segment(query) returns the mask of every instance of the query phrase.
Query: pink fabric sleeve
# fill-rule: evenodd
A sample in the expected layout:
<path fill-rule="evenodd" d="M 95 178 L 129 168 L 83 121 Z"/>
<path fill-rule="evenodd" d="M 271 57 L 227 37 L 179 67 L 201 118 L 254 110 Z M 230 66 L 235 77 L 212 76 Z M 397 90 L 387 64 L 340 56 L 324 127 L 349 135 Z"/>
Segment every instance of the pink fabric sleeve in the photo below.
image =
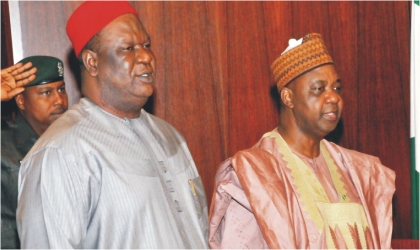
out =
<path fill-rule="evenodd" d="M 291 186 L 284 174 L 276 158 L 270 153 L 264 150 L 256 148 L 252 148 L 237 153 L 232 160 L 233 165 L 246 194 L 250 202 L 252 210 L 264 237 L 270 248 L 281 249 L 309 248 L 309 242 L 307 237 L 306 227 L 297 198 L 294 194 Z"/>
<path fill-rule="evenodd" d="M 210 210 L 209 247 L 215 249 L 219 249 L 223 248 L 232 249 L 257 248 L 269 248 L 264 240 L 258 225 L 252 212 L 248 201 L 239 183 L 237 176 L 233 170 L 228 159 L 220 166 L 216 176 L 216 183 L 211 205 Z"/>

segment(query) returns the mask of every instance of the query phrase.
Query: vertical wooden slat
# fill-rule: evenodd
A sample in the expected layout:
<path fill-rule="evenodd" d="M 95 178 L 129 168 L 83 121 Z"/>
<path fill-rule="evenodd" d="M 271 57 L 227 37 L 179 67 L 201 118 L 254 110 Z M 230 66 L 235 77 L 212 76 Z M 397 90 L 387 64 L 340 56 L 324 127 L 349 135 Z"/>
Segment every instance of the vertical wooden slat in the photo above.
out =
<path fill-rule="evenodd" d="M 223 160 L 229 157 L 228 152 L 228 112 L 228 106 L 229 102 L 228 95 L 228 71 L 227 67 L 228 57 L 227 47 L 226 45 L 228 40 L 227 25 L 227 6 L 226 2 L 217 1 L 213 2 L 206 2 L 206 28 L 208 31 L 208 36 L 211 38 L 208 44 L 210 51 L 209 58 L 210 56 L 210 63 L 213 76 L 213 86 L 216 104 L 217 104 L 216 108 L 218 117 L 218 136 L 220 136 L 221 143 L 218 145 L 211 145 L 214 147 L 220 147 L 222 151 L 221 160 Z M 220 163 L 219 159 L 215 159 L 207 167 L 216 170 L 215 168 Z M 210 175 L 216 173 L 211 171 Z"/>
<path fill-rule="evenodd" d="M 1 52 L 2 50 L 1 57 L 1 68 L 5 68 L 9 66 L 13 65 L 13 54 L 12 50 L 11 33 L 10 21 L 9 6 L 8 1 L 1 1 Z"/>
<path fill-rule="evenodd" d="M 228 49 L 228 98 L 229 102 L 228 113 L 228 132 L 229 136 L 228 149 L 229 155 L 233 155 L 236 151 L 250 147 L 255 144 L 262 134 L 273 129 L 277 126 L 277 116 L 275 112 L 275 107 L 270 98 L 271 77 L 270 76 L 267 47 L 266 36 L 262 27 L 264 27 L 264 10 L 262 2 L 228 2 L 227 24 L 228 30 L 228 41 L 227 45 Z"/>
<path fill-rule="evenodd" d="M 288 45 L 288 41 L 292 36 L 292 29 L 291 25 L 294 20 L 292 18 L 292 8 L 293 2 L 276 2 L 268 1 L 264 3 L 264 16 L 266 39 L 267 46 L 268 60 L 270 66 L 274 61 L 285 49 Z"/>
<path fill-rule="evenodd" d="M 338 133 L 340 145 L 355 150 L 358 146 L 358 140 L 353 140 L 358 137 L 357 120 L 352 118 L 357 116 L 359 108 L 358 103 L 359 90 L 358 87 L 358 75 L 356 69 L 358 56 L 357 37 L 357 25 L 354 25 L 354 21 L 357 20 L 357 2 L 339 1 L 341 2 L 329 2 L 328 14 L 330 23 L 329 48 L 335 61 L 335 65 L 343 84 L 343 100 L 344 104 L 343 109 L 342 121 L 334 132 Z"/>
<path fill-rule="evenodd" d="M 359 135 L 358 139 L 360 142 L 358 150 L 380 157 L 383 164 L 393 169 L 397 174 L 396 183 L 397 191 L 394 197 L 394 236 L 401 238 L 411 238 L 410 199 L 410 187 L 409 134 L 409 111 L 404 101 L 409 101 L 409 92 L 400 86 L 404 84 L 409 85 L 409 81 L 402 82 L 401 74 L 409 74 L 404 68 L 409 68 L 409 56 L 407 48 L 403 54 L 399 53 L 399 41 L 408 46 L 407 37 L 398 37 L 395 10 L 395 5 L 400 3 L 384 2 L 380 4 L 372 2 L 359 2 L 358 13 L 358 51 L 359 55 L 358 59 L 359 91 L 359 99 L 357 105 L 359 106 L 358 123 Z"/>
<path fill-rule="evenodd" d="M 162 7 L 163 22 L 170 25 L 163 26 L 161 41 L 164 46 L 161 50 L 155 51 L 156 56 L 162 59 L 158 64 L 158 70 L 164 70 L 164 79 L 158 79 L 157 94 L 164 105 L 156 108 L 156 114 L 162 112 L 163 118 L 180 131 L 186 139 L 200 174 L 205 177 L 203 181 L 207 195 L 212 192 L 214 174 L 218 165 L 223 157 L 223 140 L 221 131 L 223 122 L 222 108 L 218 103 L 219 96 L 215 92 L 221 92 L 221 85 L 220 78 L 214 78 L 221 75 L 220 66 L 211 62 L 220 60 L 217 55 L 212 53 L 212 47 L 217 46 L 219 41 L 216 36 L 209 34 L 208 30 L 215 29 L 210 24 L 206 10 L 208 6 L 205 2 L 165 2 Z M 142 20 L 153 18 L 149 13 L 144 13 Z M 149 26 L 154 25 L 148 21 L 143 21 Z M 180 13 L 190 13 L 180 17 Z M 210 202 L 210 194 L 207 198 Z"/>

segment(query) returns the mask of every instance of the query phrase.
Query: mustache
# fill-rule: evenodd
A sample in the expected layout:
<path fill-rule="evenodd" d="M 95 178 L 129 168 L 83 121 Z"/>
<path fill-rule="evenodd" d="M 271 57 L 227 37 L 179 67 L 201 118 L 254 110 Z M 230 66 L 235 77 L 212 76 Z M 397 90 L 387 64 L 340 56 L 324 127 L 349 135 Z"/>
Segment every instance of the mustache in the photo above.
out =
<path fill-rule="evenodd" d="M 331 105 L 327 107 L 323 107 L 325 108 L 321 111 L 324 113 L 332 112 L 337 113 L 339 113 L 341 110 L 339 106 L 340 105 L 334 104 Z"/>
<path fill-rule="evenodd" d="M 64 113 L 64 112 L 68 110 L 66 109 L 65 108 L 60 106 L 61 107 L 56 108 L 52 113 L 51 111 L 51 115 L 60 114 Z"/>

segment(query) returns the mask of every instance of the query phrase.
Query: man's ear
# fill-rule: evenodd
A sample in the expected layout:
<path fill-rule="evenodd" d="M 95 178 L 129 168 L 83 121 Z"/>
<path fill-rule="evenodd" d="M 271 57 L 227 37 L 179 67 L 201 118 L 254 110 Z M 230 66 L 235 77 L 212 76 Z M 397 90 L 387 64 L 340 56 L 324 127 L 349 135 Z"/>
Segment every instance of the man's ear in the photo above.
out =
<path fill-rule="evenodd" d="M 94 77 L 98 74 L 97 69 L 97 61 L 98 63 L 97 57 L 97 53 L 94 52 L 90 50 L 85 50 L 83 51 L 82 52 L 82 57 L 84 65 L 86 69 L 92 77 Z"/>
<path fill-rule="evenodd" d="M 15 97 L 15 99 L 16 103 L 19 109 L 24 110 L 25 110 L 24 101 L 23 94 L 21 93 L 19 94 Z"/>
<path fill-rule="evenodd" d="M 286 107 L 290 108 L 290 109 L 294 107 L 293 102 L 293 94 L 292 90 L 286 87 L 283 87 L 280 91 L 280 98 L 282 102 L 283 102 Z"/>

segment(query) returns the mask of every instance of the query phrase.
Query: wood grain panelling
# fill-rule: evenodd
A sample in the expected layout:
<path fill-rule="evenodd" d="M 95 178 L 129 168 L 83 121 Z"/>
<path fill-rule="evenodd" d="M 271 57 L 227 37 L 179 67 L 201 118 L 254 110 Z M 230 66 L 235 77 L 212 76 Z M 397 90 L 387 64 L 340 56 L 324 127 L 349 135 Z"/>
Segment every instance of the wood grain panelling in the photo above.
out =
<path fill-rule="evenodd" d="M 408 71 L 401 68 L 409 68 L 409 61 L 408 52 L 405 48 L 405 55 L 400 53 L 399 44 L 408 48 L 409 42 L 408 35 L 398 36 L 396 18 L 401 17 L 395 14 L 395 6 L 402 3 L 385 2 L 379 5 L 372 2 L 365 2 L 358 5 L 358 51 L 359 55 L 357 64 L 359 96 L 358 101 L 359 111 L 357 116 L 359 133 L 359 141 L 358 150 L 380 157 L 383 164 L 392 168 L 396 173 L 397 194 L 394 198 L 394 221 L 399 222 L 394 224 L 394 236 L 411 227 L 411 218 L 405 215 L 410 214 L 410 182 L 408 178 L 410 173 L 409 156 L 409 110 L 404 102 L 409 100 L 409 92 L 407 88 L 402 88 L 404 84 L 409 85 Z M 410 233 L 404 233 L 401 238 L 411 237 Z M 409 32 L 407 24 L 406 32 Z"/>
<path fill-rule="evenodd" d="M 217 105 L 218 123 L 220 140 L 222 141 L 221 147 L 222 158 L 226 158 L 228 154 L 228 95 L 228 72 L 227 68 L 228 56 L 228 46 L 226 46 L 228 41 L 227 34 L 227 14 L 226 16 L 227 7 L 225 2 L 206 2 L 207 29 L 209 35 L 212 39 L 209 44 L 210 52 L 210 60 L 208 68 L 210 68 L 213 75 L 213 82 L 215 98 Z M 210 167 L 212 171 L 217 169 L 215 164 L 216 168 Z M 213 176 L 216 172 L 212 172 Z"/>
<path fill-rule="evenodd" d="M 139 15 L 152 40 L 152 47 L 157 59 L 157 78 L 154 96 L 147 104 L 147 110 L 169 122 L 184 135 L 202 178 L 210 202 L 216 169 L 222 161 L 237 151 L 252 146 L 264 133 L 273 129 L 278 122 L 270 65 L 287 46 L 289 37 L 299 38 L 310 32 L 321 33 L 334 59 L 343 84 L 344 113 L 340 124 L 333 137 L 340 145 L 380 157 L 382 163 L 397 172 L 396 193 L 394 199 L 394 238 L 411 238 L 409 158 L 409 39 L 410 33 L 409 2 L 265 2 L 249 1 L 245 2 L 221 1 L 150 2 L 132 1 L 133 6 L 139 11 Z M 66 21 L 80 2 L 25 2 L 20 2 L 23 37 L 24 55 L 44 54 L 60 57 L 66 64 L 66 82 L 71 104 L 77 102 L 79 95 L 75 76 L 69 73 L 74 57 L 65 30 Z"/>
<path fill-rule="evenodd" d="M 277 117 L 273 103 L 270 97 L 271 78 L 270 76 L 266 37 L 264 30 L 264 7 L 262 2 L 228 2 L 227 30 L 228 40 L 227 44 L 228 52 L 228 61 L 227 65 L 228 75 L 228 136 L 229 140 L 228 145 L 228 154 L 229 156 L 242 149 L 250 147 L 255 144 L 264 133 L 275 128 L 277 124 Z"/>
<path fill-rule="evenodd" d="M 395 249 L 419 249 L 420 245 L 419 244 L 419 240 L 417 239 L 393 239 L 391 243 L 392 248 Z"/>
<path fill-rule="evenodd" d="M 13 65 L 13 54 L 12 50 L 11 31 L 10 22 L 9 9 L 9 5 L 7 1 L 2 1 L 1 4 L 1 58 L 1 68 L 5 68 L 9 66 Z"/>
<path fill-rule="evenodd" d="M 292 23 L 295 21 L 291 19 L 292 7 L 295 3 L 293 2 L 282 2 L 281 4 L 277 2 L 264 2 L 264 20 L 265 24 L 266 39 L 268 55 L 268 62 L 270 66 L 273 61 L 284 51 L 288 44 L 288 38 L 295 36 L 297 38 L 305 33 L 297 34 L 293 34 L 292 29 Z M 272 78 L 271 80 L 274 85 L 274 81 Z"/>
<path fill-rule="evenodd" d="M 212 193 L 213 179 L 209 176 L 214 176 L 217 164 L 211 165 L 204 164 L 223 158 L 223 143 L 219 119 L 224 119 L 218 114 L 220 110 L 216 91 L 220 92 L 221 85 L 214 78 L 220 68 L 212 64 L 211 47 L 217 44 L 217 40 L 208 31 L 209 27 L 205 2 L 165 2 L 163 6 L 164 14 L 164 24 L 172 24 L 164 28 L 163 40 L 165 45 L 164 49 L 155 53 L 164 52 L 163 67 L 165 71 L 162 88 L 157 91 L 157 95 L 162 95 L 164 113 L 162 117 L 180 131 L 186 138 L 191 152 L 203 178 L 203 182 L 208 194 Z M 189 13 L 189 15 L 181 15 L 181 13 Z"/>
<path fill-rule="evenodd" d="M 357 120 L 352 118 L 357 116 L 359 111 L 358 100 L 358 80 L 356 70 L 352 70 L 357 63 L 358 56 L 357 49 L 357 27 L 354 23 L 357 18 L 357 2 L 339 2 L 330 2 L 328 11 L 330 26 L 330 32 L 324 31 L 330 33 L 329 42 L 331 42 L 329 48 L 334 57 L 335 63 L 343 84 L 343 91 L 344 109 L 342 119 L 345 126 L 338 128 L 342 128 L 340 144 L 343 146 L 354 149 L 358 147 L 358 140 L 353 139 L 358 135 Z"/>

